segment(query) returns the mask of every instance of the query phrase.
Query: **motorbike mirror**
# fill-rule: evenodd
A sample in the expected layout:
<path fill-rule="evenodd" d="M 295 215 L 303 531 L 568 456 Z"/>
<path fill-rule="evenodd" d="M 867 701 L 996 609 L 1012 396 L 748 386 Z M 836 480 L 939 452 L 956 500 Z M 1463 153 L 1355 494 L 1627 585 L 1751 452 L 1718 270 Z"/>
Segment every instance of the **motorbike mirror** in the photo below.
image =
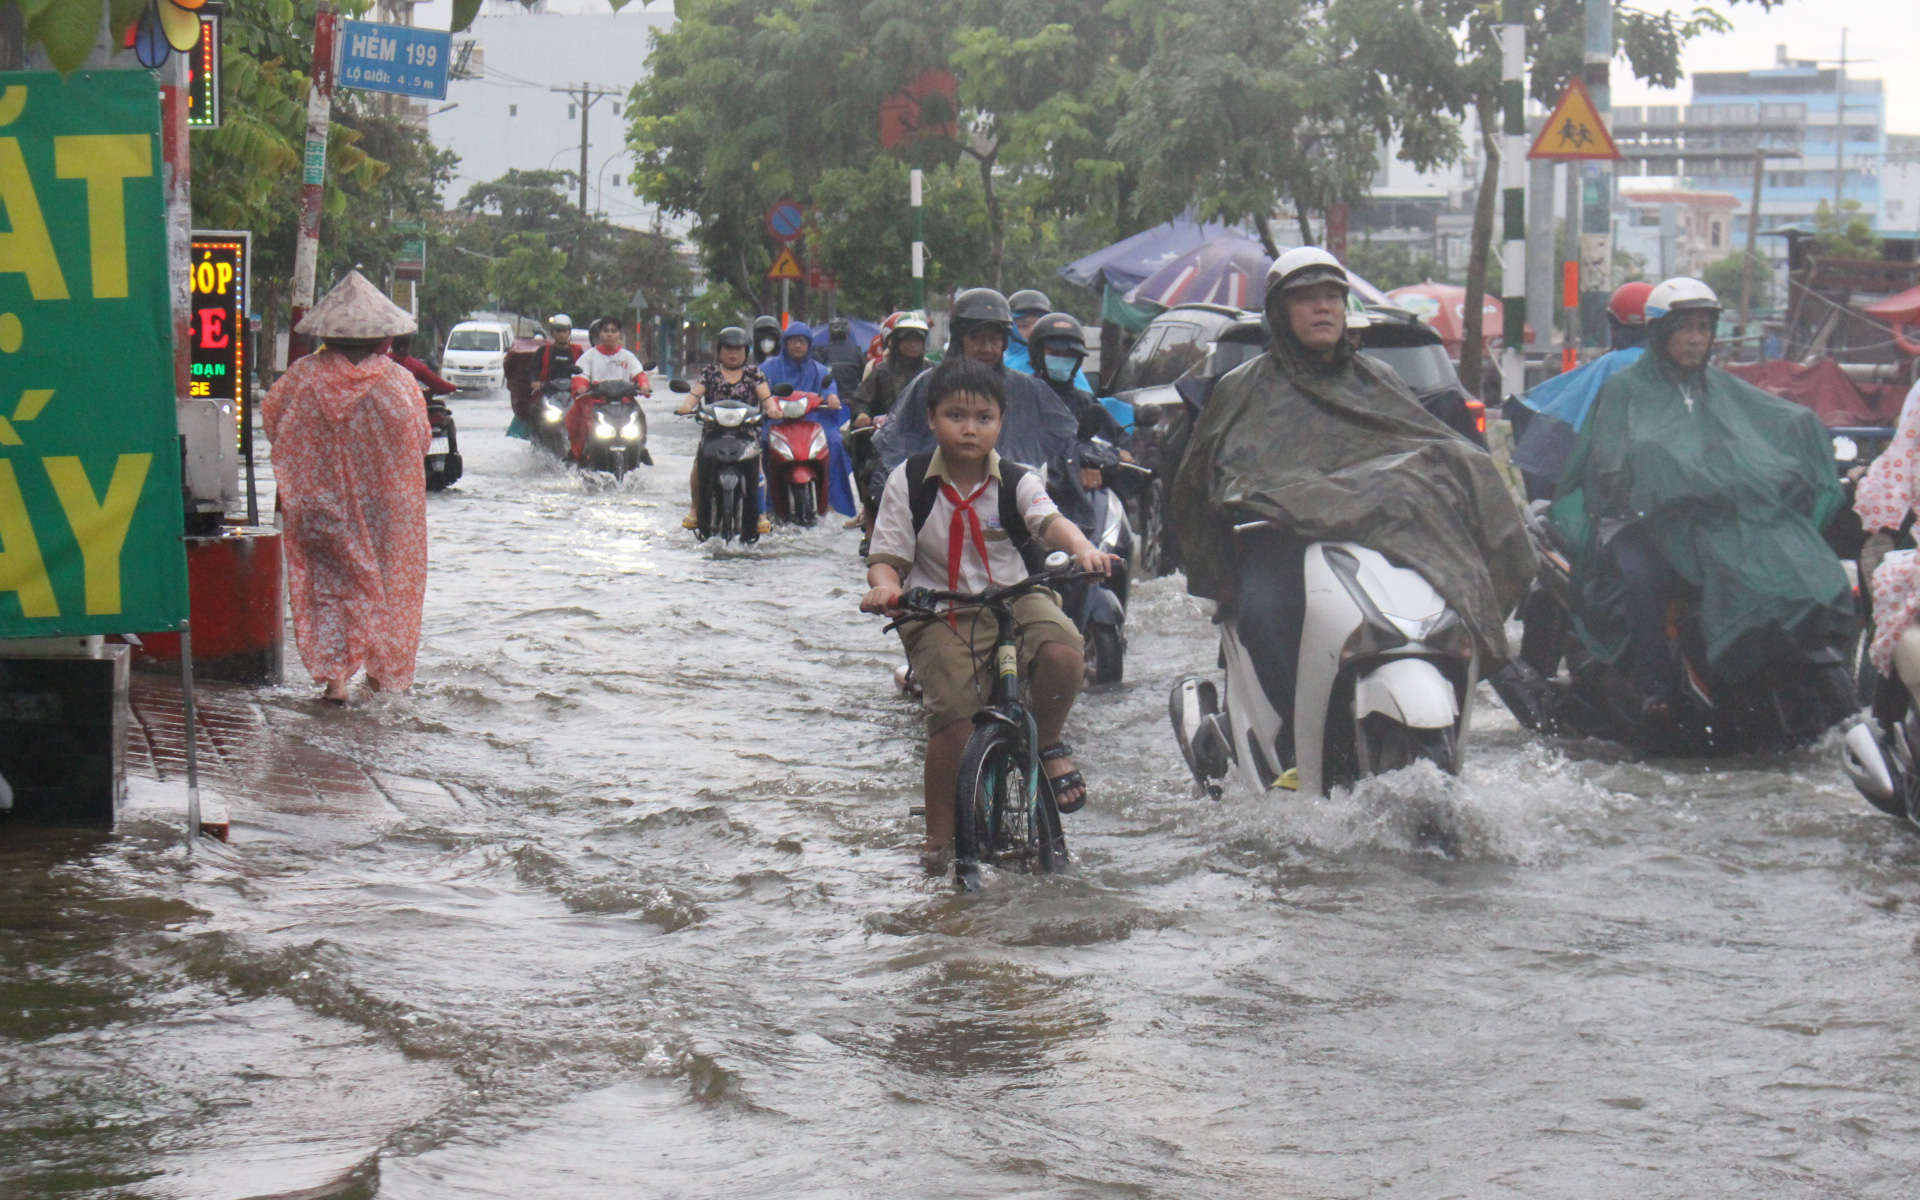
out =
<path fill-rule="evenodd" d="M 1044 563 L 1045 567 L 1051 571 L 1057 571 L 1065 568 L 1071 563 L 1071 556 L 1065 552 L 1056 550 L 1046 556 Z"/>
<path fill-rule="evenodd" d="M 1091 440 L 1106 427 L 1102 417 L 1105 410 L 1096 404 L 1088 407 L 1079 417 L 1077 437 L 1082 440 Z"/>
<path fill-rule="evenodd" d="M 684 379 L 674 378 L 669 381 L 669 390 L 675 393 L 685 394 L 690 392 L 691 388 L 690 382 Z"/>
<path fill-rule="evenodd" d="M 790 384 L 783 383 L 774 386 L 771 390 L 772 395 L 778 397 L 783 397 L 791 396 L 794 392 L 794 387 Z"/>

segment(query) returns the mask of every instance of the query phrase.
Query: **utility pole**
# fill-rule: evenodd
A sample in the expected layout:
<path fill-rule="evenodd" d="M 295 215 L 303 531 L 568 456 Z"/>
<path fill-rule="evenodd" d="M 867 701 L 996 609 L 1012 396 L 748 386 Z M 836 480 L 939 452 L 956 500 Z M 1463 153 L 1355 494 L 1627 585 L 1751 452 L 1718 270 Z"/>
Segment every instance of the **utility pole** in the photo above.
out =
<path fill-rule="evenodd" d="M 293 277 L 289 334 L 289 363 L 309 351 L 304 339 L 293 330 L 315 303 L 318 235 L 323 206 L 332 91 L 334 87 L 339 17 L 325 2 L 316 13 L 312 76 L 309 93 L 299 221 Z"/>
<path fill-rule="evenodd" d="M 1529 143 L 1525 112 L 1526 21 L 1530 7 L 1528 0 L 1503 0 L 1500 36 L 1503 54 L 1504 148 L 1502 167 L 1504 235 L 1503 271 L 1504 339 L 1501 370 L 1503 398 L 1525 392 L 1525 331 L 1527 320 L 1527 267 L 1525 218 Z M 1477 381 L 1468 381 L 1468 387 L 1475 390 Z"/>
<path fill-rule="evenodd" d="M 1568 163 L 1568 186 L 1581 188 L 1582 204 L 1575 260 L 1585 260 L 1588 269 L 1578 281 L 1581 298 L 1579 310 L 1570 313 L 1570 343 L 1577 344 L 1584 339 L 1585 314 L 1603 305 L 1612 285 L 1612 221 L 1614 170 L 1611 161 Z M 1610 64 L 1614 49 L 1614 0 L 1585 0 L 1583 80 L 1603 123 L 1611 125 Z"/>
<path fill-rule="evenodd" d="M 1833 212 L 1836 222 L 1840 222 L 1844 188 L 1847 97 L 1847 50 L 1848 28 L 1842 28 L 1840 57 L 1838 61 L 1835 128 L 1835 167 Z"/>
<path fill-rule="evenodd" d="M 549 88 L 550 92 L 565 94 L 576 101 L 580 118 L 580 138 L 579 207 L 584 219 L 588 211 L 588 183 L 589 113 L 592 106 L 598 99 L 619 95 L 618 90 L 598 88 L 584 82 L 576 88 L 566 87 Z"/>

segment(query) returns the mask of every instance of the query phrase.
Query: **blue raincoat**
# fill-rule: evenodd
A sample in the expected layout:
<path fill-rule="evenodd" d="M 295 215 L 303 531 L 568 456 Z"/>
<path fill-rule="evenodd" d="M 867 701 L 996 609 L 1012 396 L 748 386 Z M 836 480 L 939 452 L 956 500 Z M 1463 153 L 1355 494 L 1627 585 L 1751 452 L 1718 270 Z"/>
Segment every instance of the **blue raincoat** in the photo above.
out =
<path fill-rule="evenodd" d="M 787 340 L 804 336 L 811 347 L 812 331 L 802 323 L 794 322 L 782 333 L 781 352 L 759 364 L 770 386 L 790 384 L 796 392 L 808 392 L 824 396 L 838 394 L 830 369 L 807 353 L 796 361 L 787 351 Z M 857 509 L 851 481 L 851 461 L 841 438 L 841 428 L 852 414 L 844 405 L 838 409 L 818 408 L 811 417 L 825 429 L 830 451 L 829 476 L 829 503 L 840 514 L 851 517 Z"/>
<path fill-rule="evenodd" d="M 1592 405 L 1604 385 L 1613 375 L 1637 362 L 1644 353 L 1644 347 L 1614 350 L 1575 370 L 1546 380 L 1522 396 L 1522 401 L 1536 412 L 1514 450 L 1513 460 L 1528 482 L 1530 498 L 1551 498 Z"/>

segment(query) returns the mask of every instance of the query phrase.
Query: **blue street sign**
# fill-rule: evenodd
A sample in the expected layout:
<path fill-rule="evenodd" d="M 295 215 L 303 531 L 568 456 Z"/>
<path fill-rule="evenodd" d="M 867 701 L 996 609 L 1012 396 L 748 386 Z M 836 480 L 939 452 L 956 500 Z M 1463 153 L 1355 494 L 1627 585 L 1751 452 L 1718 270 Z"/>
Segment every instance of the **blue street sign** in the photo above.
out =
<path fill-rule="evenodd" d="M 770 207 L 765 219 L 770 236 L 784 244 L 798 239 L 804 227 L 804 212 L 798 204 L 790 200 L 780 200 Z"/>
<path fill-rule="evenodd" d="M 446 97 L 451 44 L 450 32 L 353 20 L 342 21 L 339 83 L 345 87 L 440 100 Z"/>

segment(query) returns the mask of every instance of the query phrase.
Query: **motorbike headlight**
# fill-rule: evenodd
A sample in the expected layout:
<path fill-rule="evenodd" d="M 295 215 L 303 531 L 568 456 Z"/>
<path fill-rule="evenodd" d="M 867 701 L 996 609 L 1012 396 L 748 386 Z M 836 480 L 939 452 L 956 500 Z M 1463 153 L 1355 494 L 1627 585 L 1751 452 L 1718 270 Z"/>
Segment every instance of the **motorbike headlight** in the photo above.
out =
<path fill-rule="evenodd" d="M 805 400 L 795 399 L 786 399 L 781 402 L 781 411 L 785 419 L 792 420 L 798 419 L 805 415 L 807 407 Z"/>
<path fill-rule="evenodd" d="M 747 409 L 736 407 L 727 407 L 714 410 L 715 421 L 724 428 L 733 428 L 741 425 L 747 414 Z"/>
<path fill-rule="evenodd" d="M 603 421 L 596 424 L 594 432 L 594 437 L 602 439 L 612 438 L 614 435 L 614 428 Z"/>
<path fill-rule="evenodd" d="M 549 423 L 555 423 L 561 421 L 564 416 L 564 411 L 550 404 L 544 407 L 544 420 Z"/>
<path fill-rule="evenodd" d="M 791 445 L 783 438 L 776 436 L 768 440 L 776 457 L 782 460 L 791 461 L 795 456 Z"/>
<path fill-rule="evenodd" d="M 640 432 L 640 426 L 637 419 L 631 419 L 620 429 L 621 437 L 630 439 L 638 437 Z"/>
<path fill-rule="evenodd" d="M 827 440 L 823 430 L 816 429 L 810 443 L 810 457 L 817 458 L 824 458 L 828 455 Z"/>
<path fill-rule="evenodd" d="M 1843 435 L 1832 438 L 1833 453 L 1837 462 L 1850 463 L 1857 461 L 1859 454 L 1859 448 L 1854 439 L 1848 436 Z"/>

